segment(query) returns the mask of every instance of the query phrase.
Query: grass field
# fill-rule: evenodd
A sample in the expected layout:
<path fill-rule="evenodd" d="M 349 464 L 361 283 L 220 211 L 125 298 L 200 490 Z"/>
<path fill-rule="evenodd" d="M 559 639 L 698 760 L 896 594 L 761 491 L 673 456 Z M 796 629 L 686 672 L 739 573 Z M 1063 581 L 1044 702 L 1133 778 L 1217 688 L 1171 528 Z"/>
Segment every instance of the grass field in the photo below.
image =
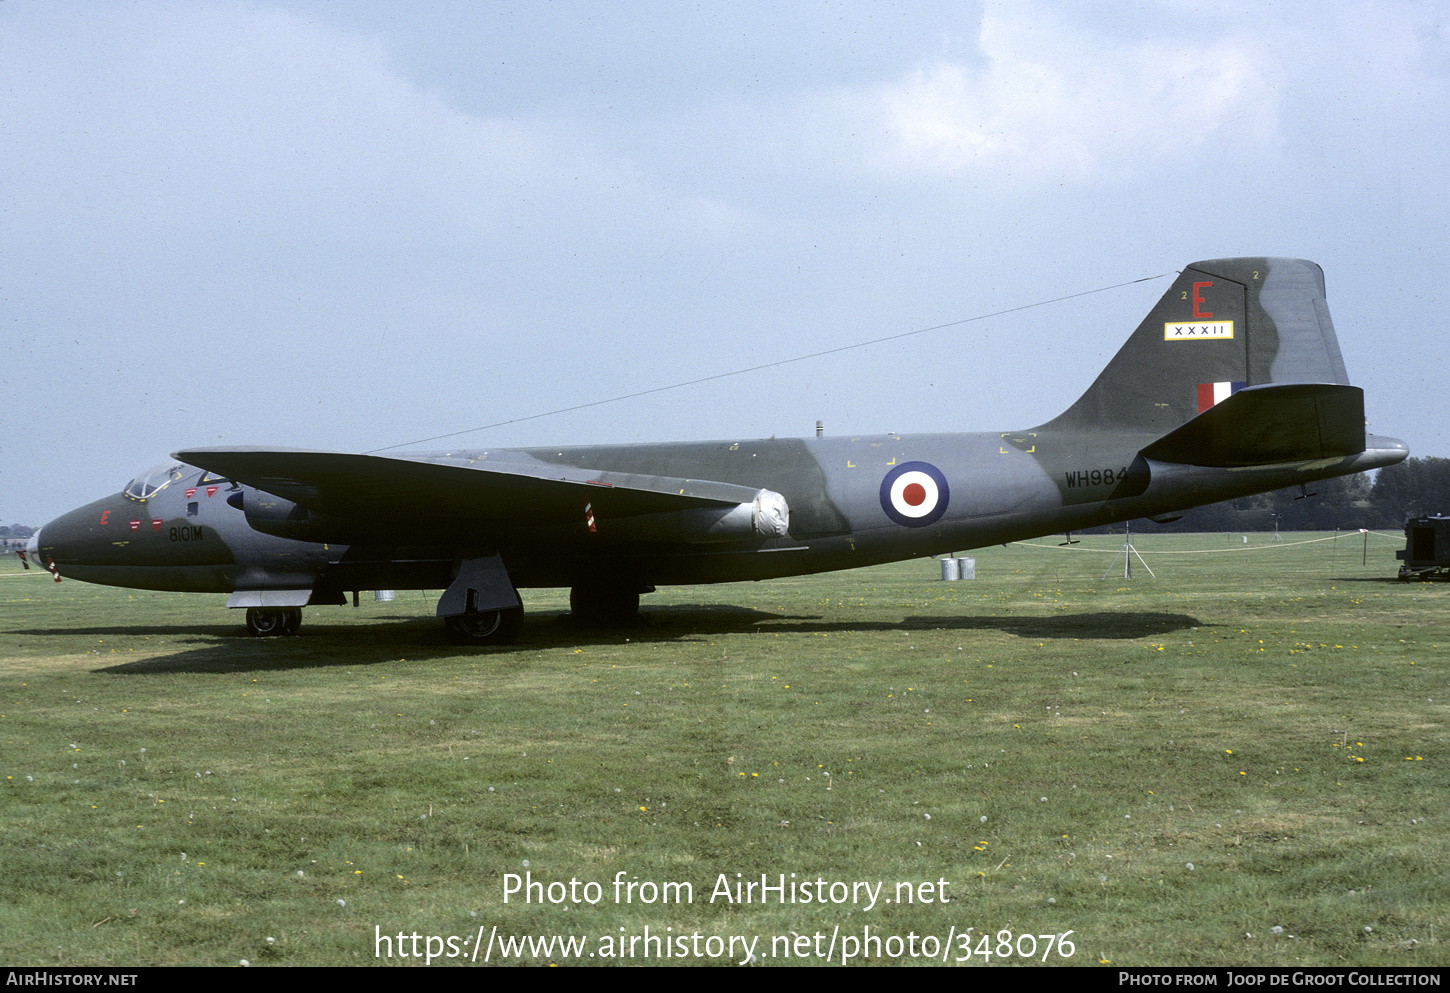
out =
<path fill-rule="evenodd" d="M 1450 924 L 1450 824 L 1446 770 L 1450 585 L 1394 582 L 1400 536 L 1326 536 L 1190 535 L 1134 538 L 1156 576 L 1104 574 L 1121 537 L 977 550 L 977 580 L 943 584 L 934 560 L 769 583 L 669 589 L 645 598 L 643 624 L 624 631 L 580 632 L 566 619 L 567 591 L 524 591 L 529 617 L 516 647 L 465 651 L 445 642 L 431 595 L 400 591 L 395 602 L 310 610 L 298 637 L 250 640 L 219 597 L 109 590 L 0 565 L 0 960 L 15 965 L 441 964 L 483 962 L 626 964 L 758 960 L 765 964 L 855 961 L 1163 965 L 1445 965 Z M 570 935 L 582 941 L 569 949 L 500 943 Z M 756 885 L 750 903 L 726 900 L 720 883 Z M 544 885 L 504 896 L 513 875 Z"/>

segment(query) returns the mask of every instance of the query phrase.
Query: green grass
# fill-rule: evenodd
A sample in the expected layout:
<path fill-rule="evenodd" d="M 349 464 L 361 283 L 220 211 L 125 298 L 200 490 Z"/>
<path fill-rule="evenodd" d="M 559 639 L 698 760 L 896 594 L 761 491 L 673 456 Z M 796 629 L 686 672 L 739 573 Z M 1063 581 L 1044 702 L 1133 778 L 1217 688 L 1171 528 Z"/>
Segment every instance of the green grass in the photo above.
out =
<path fill-rule="evenodd" d="M 762 962 L 798 935 L 900 937 L 989 936 L 1072 932 L 1073 957 L 1047 954 L 1049 965 L 1444 965 L 1450 918 L 1450 832 L 1445 809 L 1450 585 L 1395 583 L 1394 537 L 1353 537 L 1269 547 L 1269 536 L 1186 535 L 1134 539 L 1156 574 L 1101 578 L 1122 538 L 978 550 L 976 581 L 942 584 L 933 561 L 768 583 L 669 589 L 645 598 L 646 623 L 624 631 L 579 632 L 566 620 L 567 591 L 523 591 L 529 616 L 518 646 L 464 651 L 445 641 L 429 595 L 400 592 L 396 602 L 311 610 L 298 637 L 249 640 L 220 597 L 109 590 L 0 565 L 0 960 L 18 965 L 372 964 L 376 935 L 501 936 L 587 935 L 585 954 L 634 935 L 758 936 Z M 841 905 L 709 902 L 718 877 L 883 884 L 945 884 L 948 902 Z M 598 904 L 503 901 L 504 874 L 601 886 Z M 616 874 L 626 882 L 692 883 L 692 904 L 615 903 Z M 883 945 L 877 959 L 927 962 Z"/>

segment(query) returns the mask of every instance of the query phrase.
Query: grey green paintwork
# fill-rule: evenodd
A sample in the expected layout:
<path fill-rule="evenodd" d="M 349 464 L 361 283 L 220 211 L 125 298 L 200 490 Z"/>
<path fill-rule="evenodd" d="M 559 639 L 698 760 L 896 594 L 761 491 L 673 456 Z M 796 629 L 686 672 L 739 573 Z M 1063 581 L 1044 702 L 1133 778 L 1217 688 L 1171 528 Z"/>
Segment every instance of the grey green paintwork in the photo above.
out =
<path fill-rule="evenodd" d="M 975 434 L 895 435 L 434 453 L 391 457 L 253 449 L 202 449 L 178 452 L 184 475 L 142 501 L 118 493 L 44 526 L 30 552 L 66 578 L 141 588 L 206 591 L 307 591 L 312 603 L 339 602 L 347 589 L 447 588 L 463 562 L 498 555 L 514 587 L 616 585 L 635 588 L 758 579 L 863 566 L 1176 512 L 1212 502 L 1393 464 L 1409 454 L 1402 441 L 1364 435 L 1362 395 L 1347 382 L 1318 266 L 1298 259 L 1246 258 L 1196 263 L 1186 268 L 1087 392 L 1059 417 L 1033 429 Z M 705 538 L 703 525 L 747 504 L 762 489 L 782 494 L 790 506 L 789 534 Z M 913 501 L 932 491 L 930 466 L 942 479 L 940 517 L 926 526 L 908 526 L 888 515 L 882 480 L 904 463 L 923 463 Z M 1200 413 L 1201 385 L 1248 386 Z M 217 478 L 188 497 L 204 471 Z"/>

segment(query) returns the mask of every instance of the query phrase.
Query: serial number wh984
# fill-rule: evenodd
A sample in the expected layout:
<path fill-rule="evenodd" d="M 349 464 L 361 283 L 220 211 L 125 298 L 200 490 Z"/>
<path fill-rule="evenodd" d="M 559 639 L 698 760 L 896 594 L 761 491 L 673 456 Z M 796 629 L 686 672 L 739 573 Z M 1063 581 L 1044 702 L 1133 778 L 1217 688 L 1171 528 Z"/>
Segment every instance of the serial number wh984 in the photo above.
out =
<path fill-rule="evenodd" d="M 1116 470 L 1106 468 L 1081 471 L 1070 471 L 1064 473 L 1065 481 L 1068 488 L 1086 487 L 1117 484 L 1128 476 L 1128 468 L 1124 466 Z"/>

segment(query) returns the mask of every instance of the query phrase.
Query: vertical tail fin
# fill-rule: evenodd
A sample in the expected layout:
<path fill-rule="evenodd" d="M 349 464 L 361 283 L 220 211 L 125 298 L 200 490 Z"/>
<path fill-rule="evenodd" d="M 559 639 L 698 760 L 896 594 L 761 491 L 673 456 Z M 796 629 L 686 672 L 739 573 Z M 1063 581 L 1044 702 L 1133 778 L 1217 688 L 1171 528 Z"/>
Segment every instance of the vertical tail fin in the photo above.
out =
<path fill-rule="evenodd" d="M 1082 397 L 1042 429 L 1113 429 L 1162 435 L 1183 424 L 1244 387 L 1286 383 L 1349 384 L 1326 302 L 1322 270 L 1313 262 L 1283 258 L 1250 257 L 1196 262 L 1186 268 Z"/>

